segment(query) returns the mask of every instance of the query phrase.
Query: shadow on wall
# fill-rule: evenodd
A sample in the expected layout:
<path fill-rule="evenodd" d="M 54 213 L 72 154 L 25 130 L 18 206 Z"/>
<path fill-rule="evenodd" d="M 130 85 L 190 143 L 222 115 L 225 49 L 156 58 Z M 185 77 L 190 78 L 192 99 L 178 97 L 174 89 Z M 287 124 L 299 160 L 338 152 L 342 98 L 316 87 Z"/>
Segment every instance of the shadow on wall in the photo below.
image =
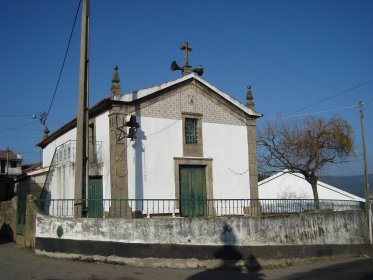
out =
<path fill-rule="evenodd" d="M 4 201 L 11 200 L 15 194 L 14 193 L 14 183 L 13 178 L 11 178 L 6 176 L 0 175 L 0 201 Z"/>
<path fill-rule="evenodd" d="M 235 279 L 239 280 L 248 279 L 259 280 L 264 279 L 264 274 L 259 272 L 262 267 L 253 255 L 249 255 L 245 257 L 239 250 L 239 247 L 235 246 L 237 239 L 235 234 L 232 228 L 229 224 L 224 224 L 224 225 L 220 234 L 220 238 L 224 245 L 219 249 L 215 253 L 215 258 L 222 260 L 222 264 L 218 268 L 211 270 L 204 271 L 200 273 L 194 275 L 188 278 L 188 280 L 212 279 L 216 280 L 225 279 Z"/>
<path fill-rule="evenodd" d="M 14 241 L 13 238 L 13 231 L 9 225 L 4 223 L 0 229 L 0 245 L 2 244 L 9 243 Z"/>
<path fill-rule="evenodd" d="M 41 195 L 40 193 L 40 198 L 37 203 L 39 208 L 44 214 L 48 215 L 50 214 L 49 212 L 51 204 L 51 199 L 52 199 L 50 191 L 42 190 Z"/>
<path fill-rule="evenodd" d="M 144 169 L 143 167 L 145 163 L 145 148 L 143 144 L 143 141 L 147 139 L 146 138 L 144 131 L 139 127 L 136 133 L 136 138 L 132 146 L 135 151 L 135 199 L 139 199 L 136 202 L 136 211 L 141 211 L 141 214 L 144 206 L 143 205 L 142 199 L 144 199 Z M 138 120 L 138 122 L 141 126 L 141 120 Z"/>

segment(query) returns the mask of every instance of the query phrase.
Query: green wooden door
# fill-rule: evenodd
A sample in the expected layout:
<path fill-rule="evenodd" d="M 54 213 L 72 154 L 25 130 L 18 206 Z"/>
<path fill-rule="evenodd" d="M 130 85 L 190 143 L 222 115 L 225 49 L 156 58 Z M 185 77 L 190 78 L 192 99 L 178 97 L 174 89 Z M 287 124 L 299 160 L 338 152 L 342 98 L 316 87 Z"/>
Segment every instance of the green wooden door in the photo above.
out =
<path fill-rule="evenodd" d="M 90 177 L 89 180 L 88 201 L 88 209 L 87 214 L 89 218 L 102 218 L 103 216 L 103 193 L 102 178 L 101 176 L 99 177 Z"/>
<path fill-rule="evenodd" d="M 22 235 L 24 235 L 25 230 L 26 216 L 26 195 L 24 194 L 18 194 L 17 216 L 17 229 L 16 227 L 17 234 Z"/>
<path fill-rule="evenodd" d="M 181 216 L 187 217 L 191 217 L 206 216 L 207 212 L 206 187 L 205 166 L 180 166 L 179 172 L 180 184 L 180 206 Z"/>

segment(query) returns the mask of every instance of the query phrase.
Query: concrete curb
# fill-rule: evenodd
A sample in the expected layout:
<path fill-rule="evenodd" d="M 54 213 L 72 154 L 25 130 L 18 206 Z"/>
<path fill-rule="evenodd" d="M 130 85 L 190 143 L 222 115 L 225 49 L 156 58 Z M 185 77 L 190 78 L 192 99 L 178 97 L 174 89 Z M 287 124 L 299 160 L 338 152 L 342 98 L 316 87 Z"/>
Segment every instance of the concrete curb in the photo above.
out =
<path fill-rule="evenodd" d="M 281 268 L 296 265 L 317 263 L 329 261 L 356 259 L 360 259 L 368 257 L 372 257 L 372 255 L 345 255 L 322 257 L 298 258 L 271 260 L 267 260 L 259 258 L 254 260 L 247 260 L 246 262 L 242 260 L 237 261 L 233 261 L 217 259 L 206 260 L 190 259 L 149 258 L 127 258 L 115 256 L 108 256 L 73 254 L 57 252 L 51 252 L 35 249 L 34 252 L 38 255 L 56 258 L 67 259 L 71 259 L 88 262 L 97 262 L 113 264 L 126 265 L 137 267 L 166 268 L 185 269 L 235 269 L 256 271 L 263 269 L 270 269 Z"/>

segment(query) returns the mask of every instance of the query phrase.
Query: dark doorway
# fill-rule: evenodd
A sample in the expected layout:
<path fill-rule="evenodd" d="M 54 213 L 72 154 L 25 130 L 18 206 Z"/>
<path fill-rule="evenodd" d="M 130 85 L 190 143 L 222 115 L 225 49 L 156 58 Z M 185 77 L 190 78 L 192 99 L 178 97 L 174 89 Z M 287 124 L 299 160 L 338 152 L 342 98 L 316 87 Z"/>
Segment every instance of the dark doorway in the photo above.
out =
<path fill-rule="evenodd" d="M 13 242 L 14 240 L 13 236 L 13 232 L 10 226 L 9 225 L 4 223 L 0 229 L 0 244 L 4 244 L 9 242 Z"/>
<path fill-rule="evenodd" d="M 6 161 L 0 161 L 0 166 L 1 164 L 0 171 L 1 174 L 5 174 L 5 171 Z"/>

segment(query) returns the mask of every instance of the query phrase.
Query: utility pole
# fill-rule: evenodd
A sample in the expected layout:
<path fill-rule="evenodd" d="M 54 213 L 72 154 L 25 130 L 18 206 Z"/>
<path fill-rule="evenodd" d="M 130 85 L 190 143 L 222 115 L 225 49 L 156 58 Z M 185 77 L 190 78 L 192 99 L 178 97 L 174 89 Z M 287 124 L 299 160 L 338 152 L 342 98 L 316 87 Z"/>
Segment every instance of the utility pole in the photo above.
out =
<path fill-rule="evenodd" d="M 74 190 L 75 208 L 75 217 L 80 217 L 84 214 L 85 206 L 86 191 L 88 183 L 88 126 L 89 118 L 88 111 L 89 101 L 88 86 L 89 54 L 89 0 L 83 0 L 82 5 L 82 17 L 81 34 L 80 57 L 79 85 L 78 92 L 77 128 L 76 143 L 75 183 Z"/>
<path fill-rule="evenodd" d="M 6 175 L 10 175 L 8 174 L 9 168 L 9 149 L 7 149 L 7 154 L 6 169 Z"/>
<path fill-rule="evenodd" d="M 368 172 L 367 156 L 366 155 L 365 136 L 363 120 L 363 102 L 359 101 L 360 121 L 361 125 L 362 141 L 363 156 L 364 162 L 364 167 L 365 187 L 365 201 L 366 199 L 365 206 L 365 211 L 368 222 L 369 229 L 369 233 L 370 239 L 372 236 L 371 227 L 370 206 L 370 202 L 369 195 L 370 195 L 369 191 Z M 371 241 L 372 243 L 372 238 Z"/>

